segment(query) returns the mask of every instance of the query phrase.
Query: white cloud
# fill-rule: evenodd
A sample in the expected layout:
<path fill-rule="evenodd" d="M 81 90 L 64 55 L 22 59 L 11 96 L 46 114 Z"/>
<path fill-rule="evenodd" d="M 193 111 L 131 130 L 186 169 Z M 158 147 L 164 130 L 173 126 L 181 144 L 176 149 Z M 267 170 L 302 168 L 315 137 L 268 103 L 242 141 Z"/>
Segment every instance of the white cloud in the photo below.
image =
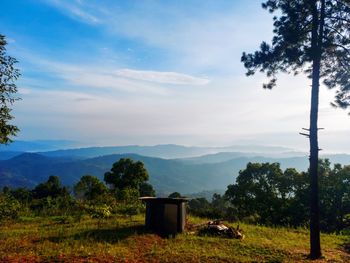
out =
<path fill-rule="evenodd" d="M 124 69 L 115 71 L 116 75 L 121 77 L 133 79 L 146 81 L 160 83 L 168 84 L 187 85 L 205 85 L 209 83 L 209 80 L 204 78 L 200 78 L 184 74 L 173 72 L 146 71 L 140 70 Z"/>
<path fill-rule="evenodd" d="M 165 95 L 168 93 L 166 89 L 162 87 L 155 85 L 151 85 L 147 83 L 139 82 L 122 78 L 113 74 L 113 69 L 100 69 L 96 70 L 89 68 L 83 68 L 78 66 L 74 69 L 64 69 L 61 71 L 55 71 L 59 76 L 67 81 L 67 84 L 78 86 L 83 88 L 90 87 L 90 88 L 107 89 L 130 93 L 146 94 L 150 94 Z"/>
<path fill-rule="evenodd" d="M 185 85 L 189 87 L 209 84 L 209 79 L 192 76 L 187 74 L 173 72 L 153 71 L 126 69 L 116 69 L 112 66 L 100 65 L 86 65 L 70 63 L 63 63 L 43 58 L 29 52 L 23 52 L 22 57 L 33 64 L 32 68 L 41 73 L 45 72 L 51 76 L 64 80 L 66 85 L 73 85 L 82 88 L 86 88 L 109 89 L 129 93 L 164 95 L 168 95 L 172 88 L 167 84 L 180 85 Z M 31 83 L 26 79 L 27 83 Z"/>

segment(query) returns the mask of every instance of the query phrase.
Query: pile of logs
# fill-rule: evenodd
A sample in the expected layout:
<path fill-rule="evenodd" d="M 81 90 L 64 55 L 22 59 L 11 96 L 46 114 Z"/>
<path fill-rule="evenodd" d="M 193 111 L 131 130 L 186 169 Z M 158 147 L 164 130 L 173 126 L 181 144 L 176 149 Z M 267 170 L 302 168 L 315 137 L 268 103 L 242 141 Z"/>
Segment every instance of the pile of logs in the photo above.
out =
<path fill-rule="evenodd" d="M 239 224 L 236 228 L 233 228 L 224 224 L 220 220 L 216 220 L 214 221 L 210 221 L 205 223 L 189 226 L 189 230 L 193 231 L 197 230 L 199 235 L 204 235 L 219 236 L 229 238 L 240 239 L 244 239 L 244 235 L 242 229 L 239 228 Z"/>

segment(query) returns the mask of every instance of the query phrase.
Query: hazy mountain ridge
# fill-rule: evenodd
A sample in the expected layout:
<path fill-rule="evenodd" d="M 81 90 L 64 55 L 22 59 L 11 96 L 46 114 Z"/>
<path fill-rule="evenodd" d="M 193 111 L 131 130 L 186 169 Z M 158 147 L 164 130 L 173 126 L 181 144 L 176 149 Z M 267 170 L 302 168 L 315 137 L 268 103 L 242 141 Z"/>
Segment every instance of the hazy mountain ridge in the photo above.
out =
<path fill-rule="evenodd" d="M 213 184 L 218 186 L 215 188 L 224 188 L 233 175 L 225 169 L 219 169 L 214 165 L 207 164 L 203 165 L 198 165 L 186 164 L 176 160 L 169 160 L 157 158 L 141 156 L 133 154 L 115 155 L 110 155 L 88 159 L 68 161 L 64 159 L 48 157 L 32 153 L 26 153 L 8 160 L 0 161 L 0 186 L 8 185 L 14 187 L 23 186 L 32 187 L 38 183 L 46 180 L 48 176 L 53 175 L 59 176 L 65 185 L 71 185 L 78 181 L 81 176 L 88 174 L 95 175 L 102 179 L 105 172 L 111 169 L 113 163 L 117 161 L 121 158 L 131 158 L 135 160 L 139 160 L 143 162 L 150 175 L 150 181 L 158 191 L 167 192 L 177 191 L 184 192 L 195 192 L 207 189 L 211 189 Z"/>
<path fill-rule="evenodd" d="M 71 186 L 79 180 L 81 176 L 88 174 L 95 175 L 102 179 L 105 172 L 111 169 L 113 163 L 122 158 L 129 158 L 142 161 L 150 174 L 150 181 L 158 192 L 167 193 L 177 191 L 183 193 L 193 193 L 203 191 L 211 191 L 217 189 L 225 189 L 227 185 L 233 183 L 240 170 L 245 168 L 248 162 L 279 162 L 283 169 L 291 167 L 304 172 L 308 167 L 308 156 L 302 156 L 283 158 L 276 158 L 259 155 L 261 153 L 243 152 L 222 152 L 187 158 L 175 159 L 167 159 L 156 157 L 145 156 L 133 153 L 103 155 L 104 152 L 115 151 L 115 147 L 95 147 L 77 149 L 38 153 L 22 153 L 0 152 L 2 156 L 6 155 L 13 158 L 0 161 L 0 186 L 9 186 L 16 187 L 21 186 L 32 187 L 39 183 L 44 181 L 51 175 L 58 175 L 64 184 Z M 131 148 L 141 150 L 148 154 L 154 154 L 167 156 L 174 155 L 179 155 L 198 152 L 204 149 L 199 147 L 188 147 L 173 145 L 162 145 L 160 146 L 131 146 L 117 147 L 117 150 L 130 150 Z M 350 155 L 342 154 L 320 156 L 330 159 L 332 163 L 350 164 Z M 90 158 L 85 156 L 94 156 L 100 154 L 101 156 Z M 279 156 L 284 157 L 283 152 Z"/>
<path fill-rule="evenodd" d="M 51 151 L 66 148 L 70 148 L 75 147 L 78 143 L 73 141 L 65 140 L 39 140 L 25 141 L 17 140 L 7 145 L 1 145 L 0 143 L 0 153 L 3 152 L 32 152 L 47 151 Z"/>
<path fill-rule="evenodd" d="M 12 158 L 16 156 L 18 156 L 24 153 L 25 152 L 13 151 L 0 151 L 0 160 L 7 160 Z"/>
<path fill-rule="evenodd" d="M 5 158 L 5 154 L 9 152 L 18 152 L 18 155 L 24 152 L 36 152 L 46 156 L 53 157 L 87 158 L 90 158 L 113 154 L 121 154 L 132 153 L 146 156 L 163 158 L 168 159 L 184 158 L 197 157 L 210 154 L 216 154 L 222 152 L 229 152 L 250 153 L 254 152 L 258 155 L 266 155 L 281 154 L 293 151 L 292 149 L 276 146 L 250 145 L 236 145 L 225 147 L 208 147 L 186 146 L 171 144 L 167 144 L 148 146 L 131 145 L 121 146 L 86 147 L 85 148 L 67 147 L 70 145 L 74 145 L 74 142 L 66 141 L 52 141 L 52 145 L 49 141 L 18 141 L 6 146 L 0 146 L 0 160 Z"/>

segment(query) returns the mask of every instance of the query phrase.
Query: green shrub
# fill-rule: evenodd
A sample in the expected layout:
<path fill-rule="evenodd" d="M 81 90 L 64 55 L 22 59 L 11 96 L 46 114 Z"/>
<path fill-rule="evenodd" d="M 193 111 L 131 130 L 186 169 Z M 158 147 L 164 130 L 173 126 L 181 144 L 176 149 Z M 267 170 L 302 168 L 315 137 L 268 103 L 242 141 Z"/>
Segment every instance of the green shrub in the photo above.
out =
<path fill-rule="evenodd" d="M 111 208 L 107 205 L 103 204 L 104 205 L 98 205 L 100 206 L 95 205 L 91 206 L 86 206 L 85 209 L 87 212 L 92 218 L 103 219 L 109 218 L 112 214 L 111 212 Z"/>
<path fill-rule="evenodd" d="M 21 206 L 19 202 L 15 199 L 12 197 L 5 194 L 1 194 L 0 197 L 0 221 L 3 220 L 14 219 L 18 218 Z"/>
<path fill-rule="evenodd" d="M 30 206 L 31 210 L 35 212 L 35 214 L 43 216 L 56 216 L 73 214 L 76 209 L 76 202 L 71 196 L 67 195 L 68 196 L 62 196 L 55 198 L 53 198 L 49 196 L 44 198 L 38 199 L 33 199 Z"/>

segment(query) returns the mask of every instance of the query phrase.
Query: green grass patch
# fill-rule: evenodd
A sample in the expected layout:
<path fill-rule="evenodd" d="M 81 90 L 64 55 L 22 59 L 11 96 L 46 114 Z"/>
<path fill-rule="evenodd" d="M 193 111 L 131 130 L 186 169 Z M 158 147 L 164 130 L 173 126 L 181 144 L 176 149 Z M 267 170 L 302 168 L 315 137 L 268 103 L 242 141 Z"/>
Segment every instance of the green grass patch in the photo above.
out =
<path fill-rule="evenodd" d="M 144 219 L 142 215 L 134 216 L 132 221 L 128 218 L 117 216 L 104 220 L 100 220 L 84 217 L 79 221 L 64 217 L 38 218 L 22 218 L 15 222 L 8 222 L 0 226 L 0 262 L 116 262 L 253 262 L 299 262 L 306 261 L 309 245 L 309 235 L 307 229 L 275 228 L 245 224 L 240 224 L 240 228 L 244 229 L 245 237 L 244 241 L 219 237 L 203 236 L 188 232 L 178 235 L 174 238 L 165 239 L 146 231 L 144 227 Z M 322 234 L 322 247 L 325 258 L 318 262 L 350 262 L 350 241 L 348 236 Z M 206 220 L 197 218 L 189 218 L 190 223 L 195 224 Z"/>

